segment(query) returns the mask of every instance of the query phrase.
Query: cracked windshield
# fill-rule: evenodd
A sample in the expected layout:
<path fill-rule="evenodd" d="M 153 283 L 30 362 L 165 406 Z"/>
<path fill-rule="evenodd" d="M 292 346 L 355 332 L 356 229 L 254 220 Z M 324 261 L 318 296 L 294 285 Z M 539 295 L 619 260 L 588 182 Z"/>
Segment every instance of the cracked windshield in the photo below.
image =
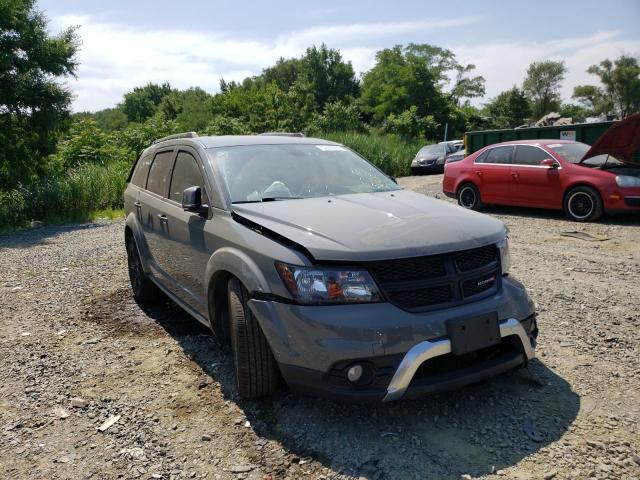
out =
<path fill-rule="evenodd" d="M 296 199 L 359 193 L 366 193 L 398 190 L 399 188 L 393 180 L 347 148 L 336 145 L 255 145 L 251 146 L 210 149 L 209 154 L 213 167 L 220 170 L 232 203 L 249 203 L 267 201 Z"/>

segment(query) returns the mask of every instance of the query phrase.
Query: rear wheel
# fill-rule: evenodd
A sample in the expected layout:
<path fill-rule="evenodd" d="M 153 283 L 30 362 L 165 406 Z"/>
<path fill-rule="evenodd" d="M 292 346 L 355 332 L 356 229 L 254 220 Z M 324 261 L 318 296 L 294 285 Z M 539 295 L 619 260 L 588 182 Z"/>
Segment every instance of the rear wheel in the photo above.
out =
<path fill-rule="evenodd" d="M 590 187 L 584 186 L 580 186 L 572 189 L 565 195 L 564 204 L 564 210 L 567 216 L 572 220 L 580 222 L 590 221 L 594 221 L 600 218 L 603 213 L 603 205 L 600 196 L 596 190 Z"/>
<path fill-rule="evenodd" d="M 478 189 L 474 184 L 470 183 L 465 183 L 458 189 L 457 196 L 458 204 L 463 207 L 468 209 L 475 210 L 479 210 L 483 207 L 482 203 L 480 193 Z"/>
<path fill-rule="evenodd" d="M 228 295 L 231 339 L 234 361 L 237 389 L 240 396 L 244 398 L 255 398 L 270 395 L 276 391 L 280 382 L 280 375 L 275 359 L 255 317 L 247 305 L 248 296 L 246 290 L 236 278 L 232 278 L 228 284 Z"/>
<path fill-rule="evenodd" d="M 134 237 L 130 235 L 126 242 L 126 246 L 128 262 L 128 271 L 134 298 L 139 302 L 146 303 L 156 300 L 162 295 L 157 286 L 150 280 L 144 271 Z"/>

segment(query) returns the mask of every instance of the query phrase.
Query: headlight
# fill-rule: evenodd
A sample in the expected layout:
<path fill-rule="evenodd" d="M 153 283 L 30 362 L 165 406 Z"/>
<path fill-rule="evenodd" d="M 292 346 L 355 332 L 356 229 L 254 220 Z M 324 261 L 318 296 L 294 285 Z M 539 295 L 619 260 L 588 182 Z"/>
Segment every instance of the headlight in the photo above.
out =
<path fill-rule="evenodd" d="M 509 232 L 507 228 L 507 230 L 504 239 L 497 243 L 497 246 L 499 250 L 500 254 L 501 269 L 503 275 L 507 274 L 511 266 L 511 260 L 508 241 L 509 237 Z"/>
<path fill-rule="evenodd" d="M 378 302 L 383 300 L 375 283 L 367 271 L 316 267 L 302 267 L 276 262 L 276 269 L 292 296 L 299 302 L 305 304 Z"/>
<path fill-rule="evenodd" d="M 640 187 L 640 177 L 637 177 L 625 175 L 621 175 L 615 177 L 616 184 L 620 187 Z"/>

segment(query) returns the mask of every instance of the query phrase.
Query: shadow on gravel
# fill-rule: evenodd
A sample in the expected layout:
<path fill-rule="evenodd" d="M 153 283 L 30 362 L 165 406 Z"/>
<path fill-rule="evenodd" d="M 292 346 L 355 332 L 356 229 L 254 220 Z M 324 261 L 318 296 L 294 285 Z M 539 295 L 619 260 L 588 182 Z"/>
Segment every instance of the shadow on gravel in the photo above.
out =
<path fill-rule="evenodd" d="M 419 400 L 384 404 L 348 404 L 290 394 L 285 391 L 275 397 L 259 401 L 240 400 L 235 393 L 232 363 L 228 348 L 224 347 L 201 325 L 168 299 L 152 306 L 135 304 L 128 290 L 121 290 L 88 306 L 92 320 L 112 329 L 114 333 L 131 332 L 153 336 L 168 334 L 175 339 L 197 370 L 220 384 L 224 396 L 242 408 L 256 434 L 264 439 L 278 441 L 297 461 L 303 471 L 307 461 L 314 460 L 338 473 L 371 479 L 441 478 L 458 480 L 463 474 L 478 476 L 509 467 L 563 436 L 579 413 L 580 399 L 567 382 L 536 359 L 527 368 L 465 389 Z M 207 402 L 201 408 L 211 407 Z"/>
<path fill-rule="evenodd" d="M 492 205 L 488 205 L 483 208 L 482 213 L 510 216 L 535 219 L 537 218 L 563 221 L 572 225 L 609 225 L 632 226 L 640 226 L 640 215 L 636 213 L 618 212 L 605 214 L 601 219 L 595 222 L 581 223 L 572 221 L 566 217 L 565 213 L 559 210 L 518 207 Z"/>
<path fill-rule="evenodd" d="M 77 224 L 53 226 L 47 226 L 39 228 L 18 231 L 11 233 L 0 235 L 0 248 L 9 248 L 24 249 L 39 245 L 44 245 L 54 243 L 55 237 L 64 233 L 103 228 L 109 224 L 105 223 L 85 223 L 83 224 Z"/>

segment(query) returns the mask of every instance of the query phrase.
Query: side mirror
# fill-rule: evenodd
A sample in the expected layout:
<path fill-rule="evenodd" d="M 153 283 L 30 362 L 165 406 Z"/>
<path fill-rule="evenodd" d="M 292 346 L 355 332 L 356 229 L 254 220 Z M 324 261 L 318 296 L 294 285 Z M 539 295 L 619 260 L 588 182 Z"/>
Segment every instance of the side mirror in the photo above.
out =
<path fill-rule="evenodd" d="M 183 192 L 182 203 L 182 207 L 184 211 L 192 212 L 201 215 L 206 215 L 208 212 L 208 205 L 202 205 L 202 191 L 201 187 L 197 186 L 191 186 L 193 187 L 186 188 Z"/>
<path fill-rule="evenodd" d="M 560 165 L 554 159 L 550 158 L 545 158 L 547 159 L 543 159 L 540 163 L 540 166 L 545 166 L 553 169 L 557 169 Z"/>

